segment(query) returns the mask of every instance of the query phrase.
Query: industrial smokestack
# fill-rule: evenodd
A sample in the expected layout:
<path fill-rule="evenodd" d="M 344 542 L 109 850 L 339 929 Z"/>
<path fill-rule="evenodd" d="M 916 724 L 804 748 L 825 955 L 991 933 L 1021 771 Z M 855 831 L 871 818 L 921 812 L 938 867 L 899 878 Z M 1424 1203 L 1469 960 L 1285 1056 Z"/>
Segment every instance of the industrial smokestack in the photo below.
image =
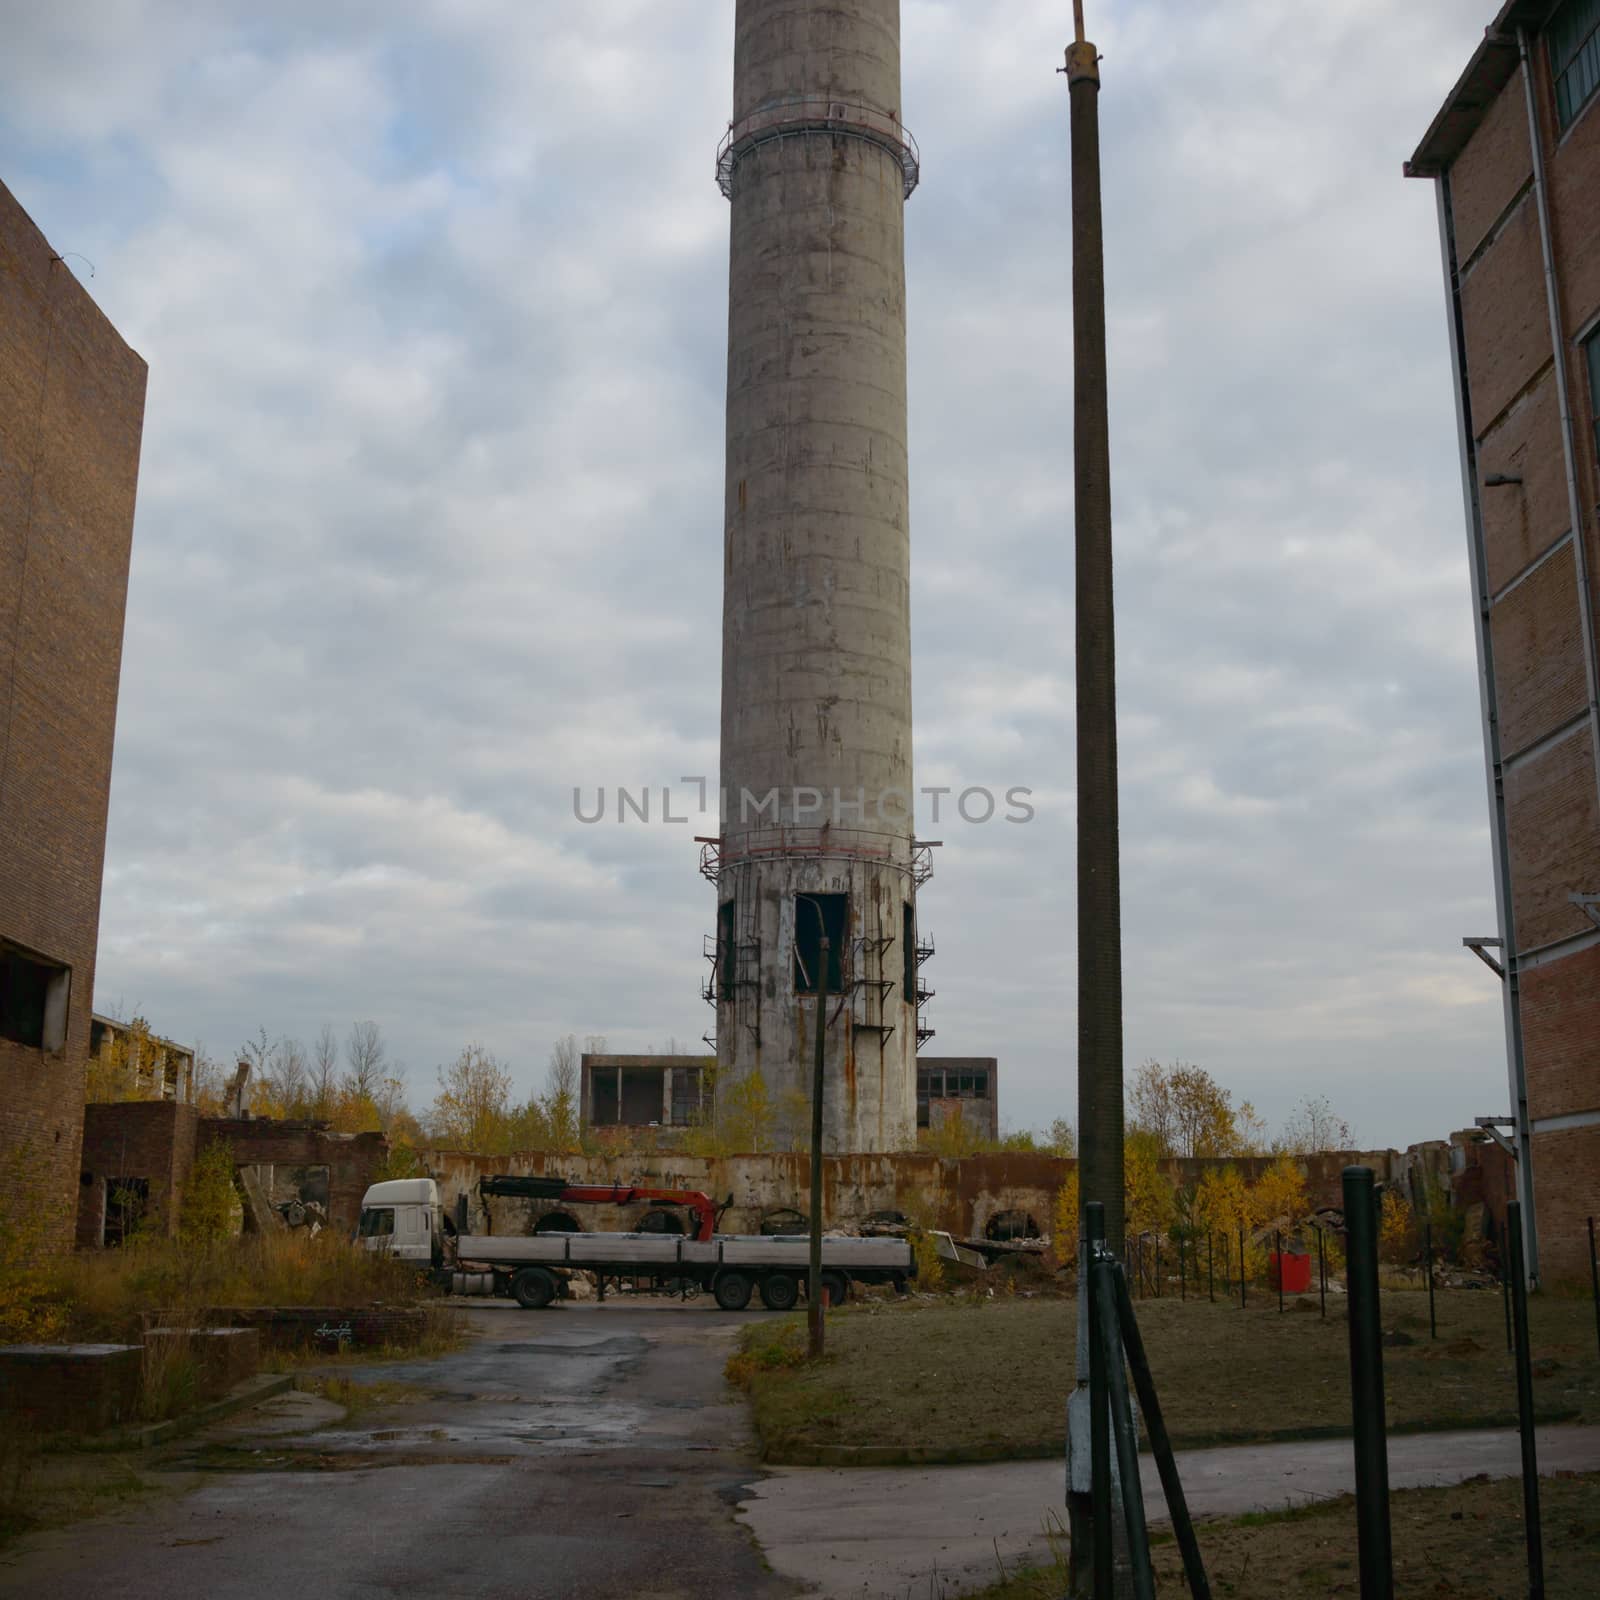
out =
<path fill-rule="evenodd" d="M 704 863 L 719 892 L 713 983 L 720 1115 L 756 1071 L 779 1117 L 806 1112 L 815 1028 L 826 1025 L 825 1143 L 833 1150 L 895 1150 L 914 1144 L 919 1027 L 915 893 L 929 855 L 913 841 L 903 206 L 918 179 L 917 149 L 900 122 L 899 0 L 738 0 L 732 121 L 718 155 L 717 178 L 731 205 L 721 756 L 722 833 Z M 827 1018 L 816 1016 L 817 956 L 823 934 L 830 942 Z"/>

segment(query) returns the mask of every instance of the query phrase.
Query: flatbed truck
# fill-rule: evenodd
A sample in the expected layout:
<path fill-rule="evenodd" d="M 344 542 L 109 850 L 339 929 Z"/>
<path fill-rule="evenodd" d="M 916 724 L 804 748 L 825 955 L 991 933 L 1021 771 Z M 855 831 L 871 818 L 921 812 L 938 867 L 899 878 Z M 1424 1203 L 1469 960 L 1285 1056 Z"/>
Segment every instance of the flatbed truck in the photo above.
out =
<path fill-rule="evenodd" d="M 769 1310 L 789 1310 L 800 1301 L 808 1276 L 810 1242 L 806 1237 L 718 1234 L 704 1239 L 642 1233 L 560 1233 L 528 1235 L 457 1234 L 447 1229 L 434 1179 L 405 1179 L 372 1185 L 364 1196 L 357 1240 L 365 1247 L 419 1263 L 453 1294 L 510 1297 L 526 1309 L 543 1309 L 566 1295 L 573 1272 L 591 1272 L 602 1284 L 605 1278 L 644 1278 L 660 1289 L 690 1285 L 708 1290 L 722 1310 L 743 1310 L 755 1294 Z M 902 1291 L 915 1272 L 915 1258 L 907 1239 L 828 1236 L 822 1240 L 822 1286 L 831 1304 L 843 1303 L 855 1283 L 888 1283 Z"/>

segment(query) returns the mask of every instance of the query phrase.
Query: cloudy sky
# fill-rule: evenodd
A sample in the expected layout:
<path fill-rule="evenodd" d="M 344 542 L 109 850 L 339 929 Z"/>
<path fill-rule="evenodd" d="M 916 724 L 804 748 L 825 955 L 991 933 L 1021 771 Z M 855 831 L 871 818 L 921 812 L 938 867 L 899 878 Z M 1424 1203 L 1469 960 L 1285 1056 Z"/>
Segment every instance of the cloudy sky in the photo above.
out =
<path fill-rule="evenodd" d="M 615 1049 L 700 1038 L 701 939 L 715 915 L 690 836 L 712 825 L 579 824 L 572 787 L 659 786 L 717 769 L 727 225 L 712 158 L 731 103 L 732 0 L 279 0 L 273 5 L 9 0 L 0 65 L 0 174 L 151 368 L 103 899 L 97 999 L 228 1058 L 244 1038 L 377 1019 L 424 1101 L 440 1061 L 479 1040 L 533 1085 L 557 1034 L 603 1033 Z M 1432 188 L 1399 172 L 1494 9 L 1453 0 L 1099 0 L 1089 8 L 1102 69 L 1119 637 L 1128 1059 L 1196 1060 L 1277 1123 L 1304 1092 L 1326 1093 L 1368 1144 L 1405 1144 L 1507 1109 L 1498 987 L 1459 939 L 1494 931 L 1481 743 Z M 907 220 L 917 782 L 1035 789 L 1031 825 L 951 823 L 920 913 L 936 940 L 933 1052 L 999 1056 L 1008 1125 L 1073 1114 L 1075 1026 L 1070 328 L 1064 0 L 904 0 L 904 112 L 924 159 Z"/>

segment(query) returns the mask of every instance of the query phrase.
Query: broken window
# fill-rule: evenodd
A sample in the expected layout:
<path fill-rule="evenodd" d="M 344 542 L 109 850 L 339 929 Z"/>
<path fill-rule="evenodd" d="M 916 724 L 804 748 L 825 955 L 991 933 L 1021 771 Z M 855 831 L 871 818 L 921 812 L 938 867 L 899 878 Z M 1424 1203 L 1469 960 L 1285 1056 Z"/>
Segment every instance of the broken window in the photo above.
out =
<path fill-rule="evenodd" d="M 148 1208 L 150 1182 L 146 1177 L 123 1177 L 106 1178 L 106 1197 L 104 1243 L 109 1249 L 120 1246 L 134 1235 Z"/>
<path fill-rule="evenodd" d="M 701 1069 L 697 1067 L 680 1067 L 673 1069 L 671 1124 L 676 1127 L 685 1127 L 694 1124 L 698 1118 L 701 1106 Z"/>
<path fill-rule="evenodd" d="M 843 894 L 805 894 L 795 896 L 794 986 L 796 994 L 816 994 L 821 964 L 821 939 L 825 934 L 830 944 L 826 981 L 827 993 L 837 995 L 843 990 L 844 946 L 847 924 L 848 896 Z"/>
<path fill-rule="evenodd" d="M 28 1047 L 55 1052 L 64 1048 L 71 969 L 8 943 L 0 943 L 0 1037 Z"/>
<path fill-rule="evenodd" d="M 915 942 L 916 927 L 914 907 L 910 902 L 903 904 L 902 937 L 903 961 L 903 991 L 905 1004 L 916 1005 L 917 969 Z"/>
<path fill-rule="evenodd" d="M 717 996 L 720 1001 L 731 1001 L 734 995 L 736 972 L 735 915 L 735 901 L 729 900 L 719 906 L 717 934 Z"/>
<path fill-rule="evenodd" d="M 624 1069 L 622 1076 L 622 1103 L 619 1121 L 627 1125 L 644 1126 L 660 1123 L 662 1119 L 663 1095 L 662 1069 Z"/>

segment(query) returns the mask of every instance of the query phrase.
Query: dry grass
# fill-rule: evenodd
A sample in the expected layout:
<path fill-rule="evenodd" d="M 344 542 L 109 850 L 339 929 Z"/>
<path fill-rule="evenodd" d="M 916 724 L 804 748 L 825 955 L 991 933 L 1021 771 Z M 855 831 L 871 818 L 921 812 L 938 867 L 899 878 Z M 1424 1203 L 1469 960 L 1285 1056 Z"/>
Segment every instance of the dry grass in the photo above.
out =
<path fill-rule="evenodd" d="M 747 1378 L 767 1459 L 780 1460 L 818 1445 L 868 1445 L 953 1455 L 1046 1456 L 1060 1453 L 1065 1401 L 1074 1376 L 1075 1301 L 999 1299 L 961 1302 L 873 1302 L 830 1315 L 827 1358 L 818 1366 L 757 1366 Z M 1274 1303 L 1249 1308 L 1169 1299 L 1138 1302 L 1137 1312 L 1170 1431 L 1181 1446 L 1349 1432 L 1348 1329 L 1334 1307 L 1324 1323 L 1312 1299 L 1280 1316 Z M 1398 1430 L 1515 1423 L 1515 1373 L 1505 1348 L 1500 1297 L 1480 1290 L 1439 1293 L 1439 1340 L 1429 1341 L 1425 1293 L 1398 1291 L 1384 1296 L 1384 1327 L 1408 1334 L 1416 1342 L 1384 1351 L 1389 1425 Z M 1600 1364 L 1595 1359 L 1593 1313 L 1583 1301 L 1540 1296 L 1529 1309 L 1540 1419 L 1600 1421 Z M 770 1336 L 763 1322 L 746 1334 L 751 1341 Z"/>
<path fill-rule="evenodd" d="M 24 1533 L 68 1524 L 101 1513 L 151 1491 L 153 1484 L 138 1470 L 139 1456 L 131 1451 L 114 1454 L 46 1451 L 39 1439 L 9 1421 L 0 1431 L 0 1548 Z"/>
<path fill-rule="evenodd" d="M 1403 1596 L 1472 1596 L 1474 1600 L 1520 1600 L 1528 1593 L 1520 1479 L 1478 1480 L 1449 1488 L 1400 1491 L 1390 1496 L 1396 1594 Z M 1358 1594 L 1353 1499 L 1341 1499 L 1287 1512 L 1202 1521 L 1197 1529 L 1211 1590 L 1221 1600 L 1318 1600 Z M 1540 1480 L 1547 1594 L 1569 1600 L 1596 1600 L 1600 1595 L 1600 1474 L 1551 1477 Z M 967 1600 L 1056 1600 L 1065 1592 L 1066 1568 L 1060 1557 L 1052 1565 L 1023 1572 L 969 1596 Z M 1186 1594 L 1179 1555 L 1168 1530 L 1151 1534 L 1158 1593 Z"/>
<path fill-rule="evenodd" d="M 302 1231 L 205 1244 L 162 1239 L 142 1241 L 117 1251 L 79 1252 L 63 1259 L 56 1268 L 53 1287 L 73 1338 L 124 1338 L 137 1333 L 147 1313 L 194 1315 L 208 1308 L 241 1305 L 367 1305 L 377 1301 L 412 1304 L 428 1293 L 422 1276 L 413 1266 L 359 1249 L 328 1231 L 315 1237 Z"/>

